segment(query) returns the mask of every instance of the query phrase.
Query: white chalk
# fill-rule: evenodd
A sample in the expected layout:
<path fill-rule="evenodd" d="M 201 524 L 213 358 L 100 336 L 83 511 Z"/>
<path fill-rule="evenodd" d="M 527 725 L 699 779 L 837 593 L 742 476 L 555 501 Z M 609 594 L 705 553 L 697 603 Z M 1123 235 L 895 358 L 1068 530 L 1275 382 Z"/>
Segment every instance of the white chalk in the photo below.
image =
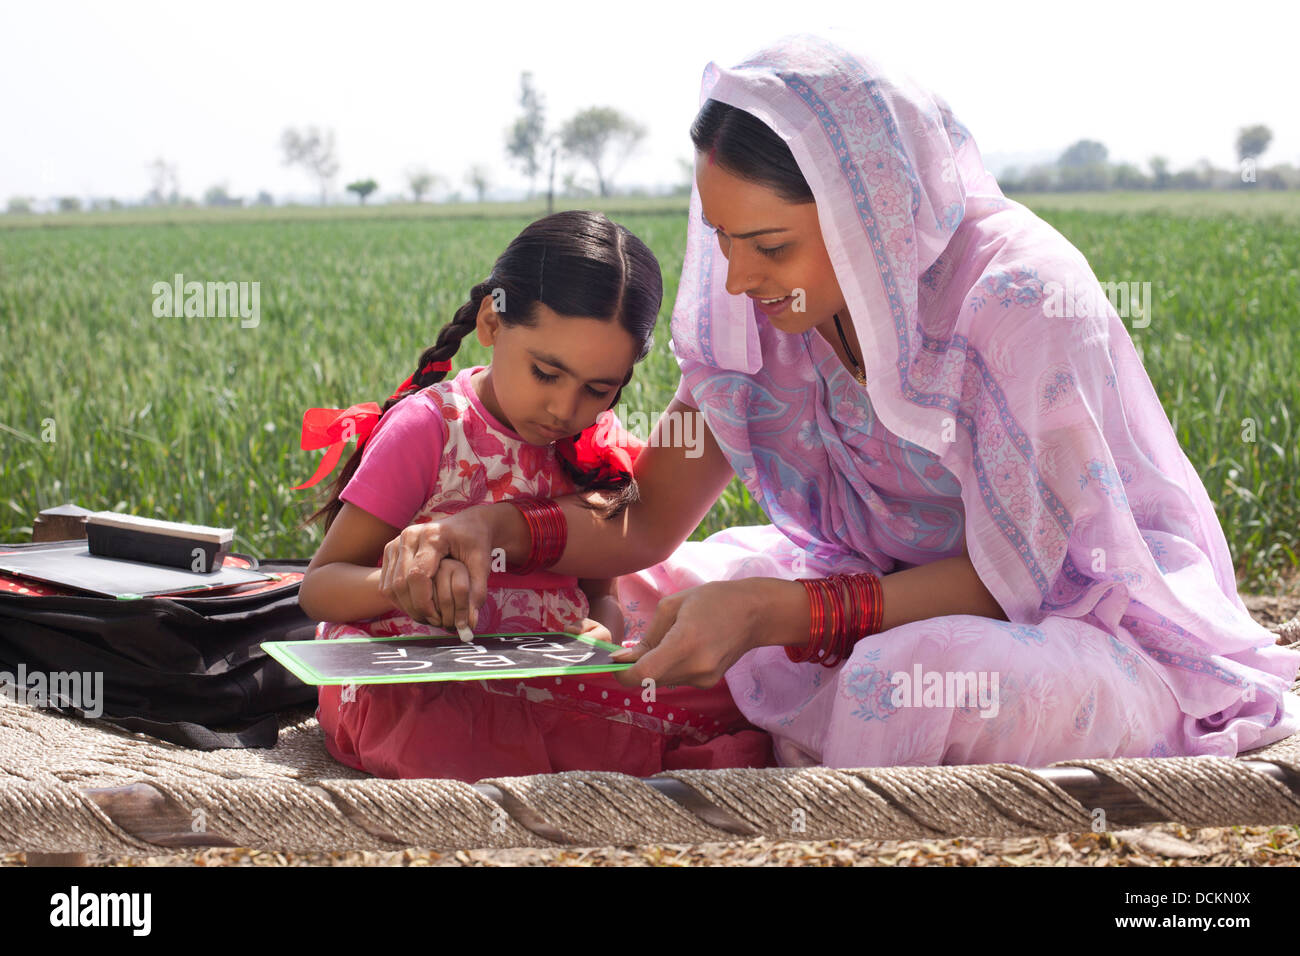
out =
<path fill-rule="evenodd" d="M 464 625 L 458 624 L 457 629 L 461 640 L 466 643 L 472 643 L 474 639 L 474 633 L 470 628 Z"/>

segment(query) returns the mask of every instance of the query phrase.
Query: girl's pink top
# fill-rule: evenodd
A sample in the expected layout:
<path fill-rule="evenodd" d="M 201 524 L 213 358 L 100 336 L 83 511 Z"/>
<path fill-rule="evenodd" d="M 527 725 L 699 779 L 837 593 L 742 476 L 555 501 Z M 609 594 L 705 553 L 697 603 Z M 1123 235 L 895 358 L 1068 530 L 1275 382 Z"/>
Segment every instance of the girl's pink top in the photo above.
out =
<path fill-rule="evenodd" d="M 485 777 L 571 770 L 613 770 L 641 776 L 673 769 L 768 765 L 772 759 L 770 739 L 743 719 L 723 681 L 708 690 L 685 687 L 659 690 L 657 696 L 620 685 L 612 673 L 534 679 L 320 687 L 318 715 L 330 753 L 344 764 L 385 777 L 444 777 L 474 782 Z M 457 512 L 473 505 L 524 496 L 555 497 L 575 490 L 553 445 L 532 445 L 497 420 L 484 406 L 469 382 L 477 366 L 403 400 L 385 413 L 363 452 L 362 462 L 340 497 L 397 528 Z M 475 632 L 482 634 L 573 630 L 589 613 L 588 599 L 575 578 L 543 571 L 524 577 L 492 572 Z M 321 622 L 316 638 L 448 634 L 395 611 L 362 622 Z M 654 606 L 634 600 L 627 610 L 628 633 L 641 633 Z"/>
<path fill-rule="evenodd" d="M 549 497 L 572 493 L 575 485 L 563 470 L 553 445 L 532 445 L 495 418 L 478 397 L 469 379 L 483 366 L 463 369 L 453 380 L 437 383 L 403 400 L 384 414 L 363 451 L 362 461 L 340 497 L 399 529 L 478 504 L 530 496 Z M 525 629 L 563 630 L 565 625 L 586 618 L 589 604 L 575 577 L 540 571 L 526 577 L 496 571 L 489 576 L 489 603 L 480 611 L 478 632 L 521 630 L 508 620 L 536 617 Z M 432 630 L 395 611 L 368 624 L 365 632 L 377 635 L 428 634 Z"/>

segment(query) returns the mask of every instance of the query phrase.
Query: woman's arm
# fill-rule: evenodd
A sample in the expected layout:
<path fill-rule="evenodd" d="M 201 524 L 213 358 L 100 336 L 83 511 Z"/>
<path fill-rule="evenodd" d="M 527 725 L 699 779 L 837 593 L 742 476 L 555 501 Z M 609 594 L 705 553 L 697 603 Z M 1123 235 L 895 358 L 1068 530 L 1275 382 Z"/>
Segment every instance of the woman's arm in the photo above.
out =
<path fill-rule="evenodd" d="M 565 513 L 568 528 L 565 552 L 551 570 L 561 574 L 614 577 L 646 568 L 665 559 L 692 534 L 735 474 L 699 411 L 674 399 L 655 427 L 654 434 L 638 458 L 634 473 L 641 499 L 627 507 L 621 516 L 608 521 L 581 505 L 577 494 L 556 499 Z M 519 510 L 510 505 L 491 505 L 494 546 L 504 548 L 510 562 L 522 562 L 527 556 L 529 544 L 528 528 Z M 664 422 L 685 420 L 686 416 L 696 416 L 695 429 L 677 428 L 667 430 L 670 434 L 702 436 L 695 449 L 675 447 L 666 440 Z"/>
<path fill-rule="evenodd" d="M 811 607 L 803 584 L 775 578 L 749 578 L 703 584 L 663 597 L 641 643 L 613 656 L 617 661 L 636 661 L 636 666 L 617 673 L 617 680 L 628 686 L 637 686 L 647 677 L 666 685 L 686 684 L 699 687 L 713 687 L 742 655 L 756 646 L 806 646 L 810 639 Z M 881 576 L 884 611 L 882 630 L 933 617 L 966 614 L 1006 620 L 1006 616 L 980 580 L 966 554 Z"/>
<path fill-rule="evenodd" d="M 984 585 L 967 553 L 886 575 L 881 578 L 884 608 L 882 630 L 929 618 L 959 614 L 968 614 L 1008 621 L 1004 611 Z"/>
<path fill-rule="evenodd" d="M 615 577 L 654 565 L 670 555 L 699 524 L 734 475 L 729 463 L 700 415 L 695 433 L 702 438 L 695 449 L 673 445 L 664 439 L 665 422 L 700 413 L 675 399 L 657 424 L 649 443 L 639 456 L 634 470 L 641 498 L 616 518 L 608 521 L 581 505 L 576 495 L 558 499 L 568 527 L 565 551 L 551 570 L 580 578 Z M 392 602 L 415 620 L 448 626 L 486 601 L 486 582 L 495 552 L 501 548 L 512 565 L 522 564 L 529 554 L 529 532 L 520 510 L 507 503 L 474 506 L 446 518 L 405 529 L 385 549 L 381 589 Z M 450 556 L 464 563 L 470 572 L 468 590 L 457 587 L 449 601 L 436 600 L 430 583 L 443 556 Z M 674 434 L 691 434 L 685 429 L 673 429 Z"/>
<path fill-rule="evenodd" d="M 984 585 L 966 553 L 881 576 L 883 612 L 881 631 L 935 617 L 964 614 L 1007 620 L 1006 614 Z M 773 626 L 762 633 L 757 645 L 807 645 L 810 639 L 811 609 L 804 586 L 795 581 L 768 579 L 774 582 Z"/>
<path fill-rule="evenodd" d="M 380 590 L 381 569 L 377 565 L 386 545 L 401 531 L 349 502 L 345 502 L 307 568 L 299 593 L 299 605 L 312 620 L 345 622 L 368 619 L 393 610 L 395 606 Z"/>

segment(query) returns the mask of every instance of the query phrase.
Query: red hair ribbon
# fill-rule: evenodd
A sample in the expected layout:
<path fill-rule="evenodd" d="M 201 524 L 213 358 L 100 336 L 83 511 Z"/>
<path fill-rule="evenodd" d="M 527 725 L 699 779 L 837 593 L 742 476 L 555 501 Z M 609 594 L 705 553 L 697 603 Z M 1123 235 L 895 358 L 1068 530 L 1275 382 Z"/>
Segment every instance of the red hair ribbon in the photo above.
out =
<path fill-rule="evenodd" d="M 353 437 L 358 438 L 358 451 L 362 448 L 377 425 L 382 413 L 380 406 L 373 402 L 352 405 L 349 409 L 311 408 L 304 413 L 301 441 L 303 450 L 328 449 L 312 478 L 292 490 L 301 490 L 314 486 L 326 477 L 338 463 L 346 443 Z M 431 371 L 451 371 L 451 361 L 432 362 L 423 367 L 418 374 L 425 374 Z M 389 398 L 393 399 L 413 386 L 415 375 L 411 375 Z"/>
<path fill-rule="evenodd" d="M 316 485 L 333 470 L 342 454 L 346 442 L 352 437 L 359 437 L 363 443 L 375 426 L 381 414 L 380 406 L 373 402 L 354 405 L 344 410 L 328 408 L 309 408 L 304 415 L 302 430 L 301 447 L 305 450 L 327 448 L 326 452 L 314 475 L 305 483 L 295 486 L 293 490 L 300 490 Z"/>
<path fill-rule="evenodd" d="M 451 370 L 452 366 L 450 360 L 439 361 L 431 362 L 422 368 L 417 374 L 426 374 L 432 371 L 440 371 L 447 372 Z M 396 398 L 404 391 L 414 386 L 415 373 L 406 379 L 397 389 L 390 398 Z"/>
<path fill-rule="evenodd" d="M 630 478 L 635 462 L 646 445 L 644 441 L 624 429 L 613 411 L 608 409 L 599 415 L 595 423 L 577 436 L 556 442 L 557 453 L 572 465 L 582 472 L 597 471 L 596 480 L 605 481 Z"/>

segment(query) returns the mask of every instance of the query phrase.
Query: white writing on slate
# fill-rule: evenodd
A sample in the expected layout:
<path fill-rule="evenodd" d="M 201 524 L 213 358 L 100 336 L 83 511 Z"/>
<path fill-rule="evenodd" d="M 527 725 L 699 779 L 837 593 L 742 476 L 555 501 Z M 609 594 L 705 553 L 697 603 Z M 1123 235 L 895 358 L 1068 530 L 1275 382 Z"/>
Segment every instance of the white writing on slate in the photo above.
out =
<path fill-rule="evenodd" d="M 523 663 L 500 653 L 489 653 L 485 647 L 469 644 L 458 648 L 459 653 L 452 659 L 459 664 L 466 664 L 482 668 L 492 668 L 518 666 Z M 566 645 L 552 642 L 531 642 L 517 644 L 518 649 L 540 653 L 542 657 L 555 661 L 575 665 L 584 663 L 594 656 L 594 649 L 585 652 L 574 651 Z M 406 672 L 422 670 L 433 666 L 433 661 L 410 657 L 406 648 L 398 648 L 390 650 L 377 650 L 372 653 L 376 664 L 391 666 L 394 672 Z M 562 654 L 566 649 L 572 652 Z"/>

